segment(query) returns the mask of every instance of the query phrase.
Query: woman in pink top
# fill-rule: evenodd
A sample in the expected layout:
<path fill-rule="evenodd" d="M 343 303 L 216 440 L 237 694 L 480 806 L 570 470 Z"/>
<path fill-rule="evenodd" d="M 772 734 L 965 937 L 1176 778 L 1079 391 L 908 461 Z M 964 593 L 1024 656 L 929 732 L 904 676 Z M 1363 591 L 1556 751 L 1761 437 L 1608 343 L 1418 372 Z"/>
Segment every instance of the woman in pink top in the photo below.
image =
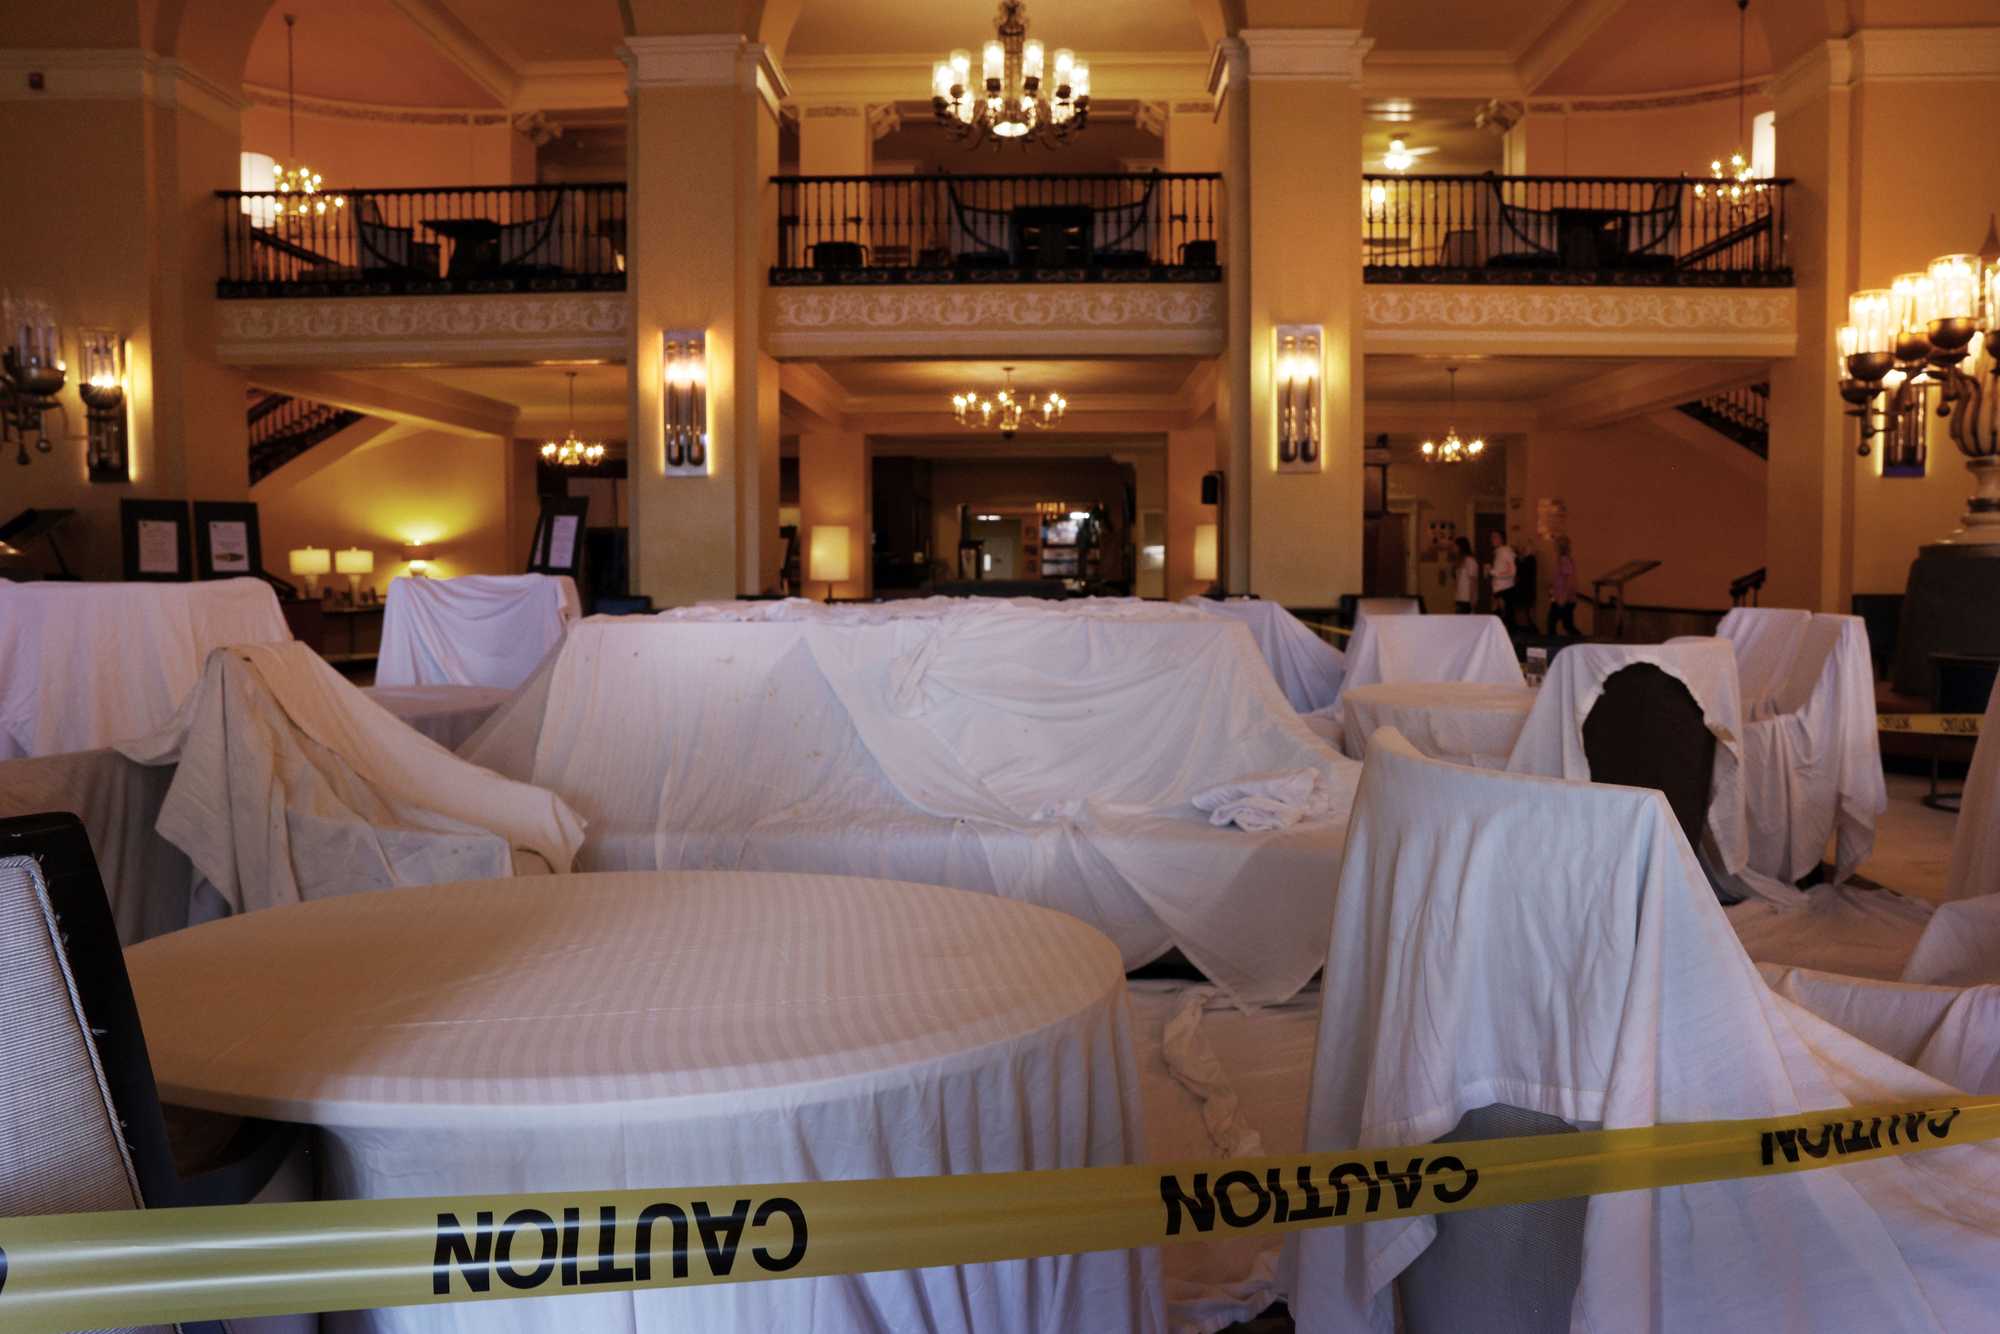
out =
<path fill-rule="evenodd" d="M 1577 633 L 1574 620 L 1575 592 L 1575 565 L 1571 553 L 1571 544 L 1567 535 L 1556 538 L 1556 558 L 1551 596 L 1551 606 L 1547 624 L 1548 634 L 1552 637 L 1556 635 L 1558 623 L 1565 627 L 1565 633 L 1570 637 L 1576 637 Z"/>

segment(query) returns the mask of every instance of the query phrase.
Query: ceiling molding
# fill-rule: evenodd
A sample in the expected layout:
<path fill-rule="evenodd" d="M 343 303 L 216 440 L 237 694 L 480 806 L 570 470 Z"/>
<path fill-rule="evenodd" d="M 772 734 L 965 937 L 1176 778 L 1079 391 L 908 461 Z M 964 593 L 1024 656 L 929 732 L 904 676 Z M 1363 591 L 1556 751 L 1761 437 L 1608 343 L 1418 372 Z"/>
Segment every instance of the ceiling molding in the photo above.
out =
<path fill-rule="evenodd" d="M 240 132 L 240 113 L 246 103 L 240 90 L 219 84 L 191 66 L 136 48 L 106 49 L 0 49 L 0 102 L 141 101 L 194 114 L 233 134 Z M 28 75 L 41 73 L 44 85 L 39 91 L 28 87 Z"/>
<path fill-rule="evenodd" d="M 629 82 L 626 66 L 616 58 L 596 60 L 533 62 L 523 66 L 511 107 L 515 111 L 550 111 L 616 108 L 622 111 L 627 102 Z"/>
<path fill-rule="evenodd" d="M 2000 78 L 2000 27 L 1963 28 L 1862 29 L 1848 38 L 1854 55 L 1854 77 L 1863 82 L 1881 81 L 1928 82 Z"/>
<path fill-rule="evenodd" d="M 498 125 L 512 123 L 515 113 L 504 108 L 485 108 L 400 106 L 299 95 L 296 100 L 298 113 L 310 118 L 424 125 Z M 242 87 L 245 105 L 284 110 L 289 104 L 286 90 L 245 83 Z"/>
<path fill-rule="evenodd" d="M 788 59 L 784 69 L 793 91 L 791 100 L 818 103 L 879 104 L 889 102 L 929 105 L 934 52 L 882 55 L 801 56 Z M 1092 57 L 1093 102 L 1125 98 L 1151 100 L 1200 95 L 1205 89 L 1209 58 L 1205 52 L 1128 52 Z"/>
<path fill-rule="evenodd" d="M 1643 113 L 1723 101 L 1733 101 L 1739 96 L 1739 85 L 1734 81 L 1682 89 L 1623 95 L 1587 95 L 1531 97 L 1523 103 L 1530 114 L 1624 114 Z M 1774 79 L 1749 79 L 1742 88 L 1751 97 L 1767 97 Z"/>
<path fill-rule="evenodd" d="M 1631 0 L 1570 0 L 1539 33 L 1534 34 L 1513 53 L 1511 59 L 1524 91 L 1532 93 L 1585 45 L 1607 22 L 1625 9 Z"/>
<path fill-rule="evenodd" d="M 1547 429 L 1594 429 L 1658 412 L 1711 395 L 1766 379 L 1771 371 L 1768 363 L 1735 360 L 1675 361 L 1640 363 L 1580 379 L 1541 400 L 1538 425 Z"/>
<path fill-rule="evenodd" d="M 843 425 L 847 411 L 847 396 L 844 387 L 820 364 L 802 362 L 780 363 L 780 391 L 817 424 L 836 429 Z"/>
<path fill-rule="evenodd" d="M 466 25 L 439 0 L 389 0 L 390 5 L 424 33 L 435 49 L 474 82 L 487 91 L 503 107 L 512 106 L 520 79 L 519 58 L 503 56 Z"/>
<path fill-rule="evenodd" d="M 306 369 L 298 367 L 258 367 L 245 377 L 259 387 L 395 421 L 462 435 L 514 437 L 521 411 L 513 404 L 455 388 L 421 377 L 393 374 L 387 382 L 364 373 Z"/>
<path fill-rule="evenodd" d="M 1247 53 L 1248 76 L 1253 80 L 1324 80 L 1357 83 L 1361 80 L 1363 63 L 1375 43 L 1357 28 L 1245 28 L 1238 33 Z"/>
<path fill-rule="evenodd" d="M 1360 88 L 1365 96 L 1492 98 L 1520 99 L 1524 93 L 1514 64 L 1501 52 L 1482 51 L 1451 52 L 1395 52 L 1371 53 L 1363 65 Z"/>

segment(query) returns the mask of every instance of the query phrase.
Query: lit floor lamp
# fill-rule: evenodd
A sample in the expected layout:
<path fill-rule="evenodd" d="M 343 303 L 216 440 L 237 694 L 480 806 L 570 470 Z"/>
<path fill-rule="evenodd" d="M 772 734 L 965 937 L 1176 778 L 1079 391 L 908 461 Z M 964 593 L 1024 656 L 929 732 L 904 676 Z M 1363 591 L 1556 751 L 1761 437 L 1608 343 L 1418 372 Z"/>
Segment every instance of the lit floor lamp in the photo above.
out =
<path fill-rule="evenodd" d="M 814 525 L 811 530 L 809 557 L 811 578 L 826 581 L 828 588 L 827 602 L 833 602 L 833 584 L 850 579 L 850 528 L 845 525 Z"/>

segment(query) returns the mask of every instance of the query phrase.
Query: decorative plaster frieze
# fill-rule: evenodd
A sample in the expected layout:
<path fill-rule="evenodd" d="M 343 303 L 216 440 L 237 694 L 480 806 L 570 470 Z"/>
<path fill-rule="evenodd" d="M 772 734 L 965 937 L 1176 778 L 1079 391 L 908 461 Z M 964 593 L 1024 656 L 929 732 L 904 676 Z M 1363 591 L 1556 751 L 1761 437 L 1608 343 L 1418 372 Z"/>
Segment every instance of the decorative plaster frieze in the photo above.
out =
<path fill-rule="evenodd" d="M 1179 346 L 1219 346 L 1225 322 L 1224 286 L 1220 284 L 1135 284 L 953 285 L 882 288 L 774 288 L 769 292 L 773 351 L 875 350 L 881 344 L 961 347 L 997 333 L 1013 336 L 1023 334 L 1072 347 L 1101 341 L 1107 346 L 1121 339 L 1151 336 Z"/>
<path fill-rule="evenodd" d="M 1383 343 L 1462 345 L 1485 338 L 1525 347 L 1559 343 L 1593 342 L 1608 356 L 1640 350 L 1710 351 L 1725 342 L 1737 356 L 1746 346 L 1790 353 L 1796 340 L 1796 297 L 1792 289 L 1594 288 L 1555 288 L 1528 286 L 1426 287 L 1383 284 L 1364 287 L 1363 308 L 1364 326 L 1371 350 Z"/>
<path fill-rule="evenodd" d="M 1374 44 L 1373 39 L 1364 37 L 1360 29 L 1246 28 L 1239 34 L 1248 54 L 1248 72 L 1250 79 L 1312 79 L 1358 83 L 1362 77 L 1362 63 Z"/>
<path fill-rule="evenodd" d="M 1529 98 L 1524 104 L 1527 112 L 1534 114 L 1609 114 L 1645 112 L 1686 107 L 1722 101 L 1735 101 L 1739 95 L 1738 85 L 1730 83 L 1640 95 L 1607 97 Z M 1747 83 L 1747 90 L 1754 95 L 1768 94 L 1771 80 L 1752 80 Z"/>
<path fill-rule="evenodd" d="M 218 354 L 225 363 L 240 365 L 268 364 L 374 366 L 475 363 L 501 357 L 625 357 L 630 325 L 629 300 L 625 293 L 551 293 L 373 298 L 218 300 Z"/>
<path fill-rule="evenodd" d="M 1925 82 L 2000 79 L 2000 27 L 1960 28 L 1862 29 L 1848 39 L 1854 55 L 1854 77 L 1862 82 L 1885 81 Z"/>
<path fill-rule="evenodd" d="M 411 125 L 491 126 L 510 123 L 515 113 L 487 108 L 462 108 L 399 106 L 305 96 L 297 97 L 297 113 L 311 118 Z M 284 89 L 245 84 L 243 90 L 246 104 L 278 110 L 288 110 L 291 101 Z"/>

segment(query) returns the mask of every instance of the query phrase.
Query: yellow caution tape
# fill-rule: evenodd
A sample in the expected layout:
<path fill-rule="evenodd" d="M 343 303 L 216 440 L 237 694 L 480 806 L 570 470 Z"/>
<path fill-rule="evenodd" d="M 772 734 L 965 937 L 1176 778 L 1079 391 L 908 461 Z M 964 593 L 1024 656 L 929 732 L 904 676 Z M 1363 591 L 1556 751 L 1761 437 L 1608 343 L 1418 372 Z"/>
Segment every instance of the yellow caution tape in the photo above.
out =
<path fill-rule="evenodd" d="M 0 1328 L 19 1333 L 895 1270 L 1195 1241 L 1220 1234 L 1275 1232 L 1815 1169 L 2000 1137 L 2000 1097 L 1886 1104 L 1785 1117 L 1177 1164 L 919 1178 L 106 1212 L 0 1220 Z"/>
<path fill-rule="evenodd" d="M 1883 733 L 1900 733 L 1957 736 L 1975 738 L 1980 736 L 1981 714 L 1898 714 L 1892 713 L 1877 715 L 1878 730 Z"/>

